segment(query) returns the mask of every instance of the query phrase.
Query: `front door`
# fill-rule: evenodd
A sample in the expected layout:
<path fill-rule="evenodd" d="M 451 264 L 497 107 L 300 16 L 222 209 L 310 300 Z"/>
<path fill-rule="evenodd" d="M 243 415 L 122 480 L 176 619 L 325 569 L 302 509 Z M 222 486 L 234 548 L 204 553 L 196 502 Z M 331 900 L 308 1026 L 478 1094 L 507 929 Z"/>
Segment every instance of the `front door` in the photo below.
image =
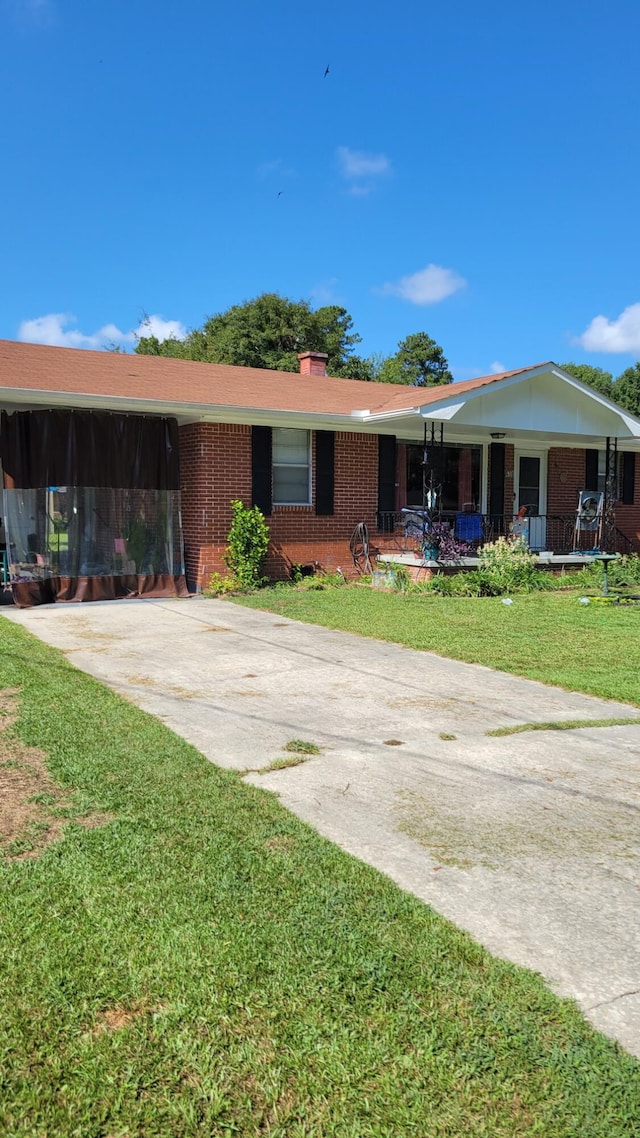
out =
<path fill-rule="evenodd" d="M 546 545 L 546 453 L 540 452 L 517 450 L 515 457 L 514 485 L 515 499 L 515 513 L 525 506 L 528 524 L 526 528 L 529 546 L 533 550 L 545 549 Z"/>

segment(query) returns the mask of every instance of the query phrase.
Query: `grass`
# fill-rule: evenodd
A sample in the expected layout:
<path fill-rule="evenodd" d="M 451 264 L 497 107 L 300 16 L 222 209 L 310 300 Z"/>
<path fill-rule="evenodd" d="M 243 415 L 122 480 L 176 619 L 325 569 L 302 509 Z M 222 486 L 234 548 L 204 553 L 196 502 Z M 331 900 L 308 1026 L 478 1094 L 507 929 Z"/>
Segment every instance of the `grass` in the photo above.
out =
<path fill-rule="evenodd" d="M 533 731 L 561 731 L 579 729 L 616 726 L 640 725 L 640 717 L 624 717 L 616 718 L 608 718 L 538 722 L 531 722 L 488 730 L 485 734 L 489 736 L 499 737 Z"/>
<path fill-rule="evenodd" d="M 290 740 L 284 747 L 284 750 L 295 754 L 312 755 L 317 755 L 320 753 L 320 749 L 318 745 L 311 742 L 298 739 Z"/>
<path fill-rule="evenodd" d="M 273 760 L 267 765 L 258 769 L 257 773 L 262 774 L 294 767 L 302 764 L 308 761 L 308 757 L 301 754 L 280 757 Z"/>
<path fill-rule="evenodd" d="M 566 592 L 517 595 L 510 606 L 503 605 L 500 598 L 458 598 L 411 594 L 384 593 L 361 587 L 346 587 L 312 591 L 279 586 L 242 598 L 239 603 L 328 627 L 379 638 L 456 659 L 487 666 L 565 688 L 640 706 L 640 606 L 579 605 L 577 594 Z"/>
<path fill-rule="evenodd" d="M 18 626 L 1 621 L 0 687 L 18 687 L 19 719 L 6 729 L 19 745 L 44 751 L 52 777 L 106 820 L 93 830 L 71 821 L 60 840 L 29 861 L 0 862 L 0 1132 L 8 1138 L 189 1138 L 230 1135 L 282 1138 L 455 1138 L 466 1133 L 494 1138 L 619 1138 L 635 1134 L 640 1110 L 640 1065 L 588 1026 L 572 1002 L 559 1000 L 531 973 L 494 959 L 469 938 L 379 873 L 345 854 L 281 808 L 275 796 L 243 783 L 237 773 L 218 769 L 161 724 L 78 671 Z"/>

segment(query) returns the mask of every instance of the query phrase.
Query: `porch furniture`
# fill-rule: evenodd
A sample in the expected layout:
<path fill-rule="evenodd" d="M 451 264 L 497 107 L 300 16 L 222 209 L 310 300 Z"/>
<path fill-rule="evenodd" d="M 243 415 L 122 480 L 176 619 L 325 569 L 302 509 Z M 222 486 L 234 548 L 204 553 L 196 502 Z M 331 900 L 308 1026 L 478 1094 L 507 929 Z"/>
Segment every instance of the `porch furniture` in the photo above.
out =
<path fill-rule="evenodd" d="M 454 536 L 459 540 L 471 544 L 477 544 L 481 542 L 483 538 L 483 520 L 481 514 L 473 512 L 460 512 L 456 514 L 454 526 Z"/>

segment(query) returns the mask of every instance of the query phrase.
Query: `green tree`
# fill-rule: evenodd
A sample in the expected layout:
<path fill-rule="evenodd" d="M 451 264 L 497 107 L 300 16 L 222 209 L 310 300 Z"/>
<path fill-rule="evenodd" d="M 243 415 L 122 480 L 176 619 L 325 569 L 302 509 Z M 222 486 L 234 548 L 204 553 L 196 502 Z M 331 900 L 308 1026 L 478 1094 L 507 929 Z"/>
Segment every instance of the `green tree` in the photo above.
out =
<path fill-rule="evenodd" d="M 611 373 L 601 368 L 586 364 L 564 363 L 561 367 L 580 381 L 592 387 L 605 397 L 615 400 L 613 377 Z"/>
<path fill-rule="evenodd" d="M 620 374 L 614 385 L 614 398 L 617 403 L 634 415 L 640 417 L 640 360 Z"/>
<path fill-rule="evenodd" d="M 453 378 L 442 348 L 423 331 L 410 335 L 400 342 L 396 354 L 380 362 L 378 378 L 383 382 L 421 386 L 433 386 L 451 383 Z"/>
<path fill-rule="evenodd" d="M 371 379 L 371 370 L 368 362 L 354 353 L 354 346 L 361 342 L 361 337 L 353 331 L 353 321 L 346 309 L 336 305 L 325 306 L 313 311 L 307 301 L 292 301 L 275 293 L 264 293 L 256 298 L 230 308 L 207 319 L 201 328 L 190 331 L 184 341 L 173 339 L 160 341 L 154 336 L 142 336 L 135 348 L 138 353 L 260 368 L 297 372 L 299 368 L 298 353 L 310 350 L 326 353 L 328 374 L 361 379 Z"/>

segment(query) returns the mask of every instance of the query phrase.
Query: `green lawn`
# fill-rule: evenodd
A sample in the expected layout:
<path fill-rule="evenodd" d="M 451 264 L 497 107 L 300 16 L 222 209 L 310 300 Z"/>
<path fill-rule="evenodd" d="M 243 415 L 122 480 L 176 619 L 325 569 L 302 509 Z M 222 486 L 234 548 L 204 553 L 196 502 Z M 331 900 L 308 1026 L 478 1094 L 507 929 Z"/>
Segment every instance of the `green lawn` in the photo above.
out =
<path fill-rule="evenodd" d="M 90 831 L 72 822 L 62 839 L 31 861 L 0 861 L 0 1133 L 11 1138 L 172 1138 L 225 1135 L 313 1138 L 517 1136 L 612 1138 L 636 1134 L 640 1107 L 640 1065 L 588 1026 L 572 1003 L 556 999 L 536 976 L 491 958 L 467 937 L 377 872 L 342 853 L 280 807 L 275 797 L 216 767 L 153 719 L 71 667 L 62 656 L 11 623 L 1 620 L 0 687 L 18 689 L 21 714 L 15 727 L 4 726 L 5 751 L 13 736 L 46 752 L 50 770 L 80 801 L 111 818 Z"/>
<path fill-rule="evenodd" d="M 513 605 L 504 605 L 500 598 L 445 598 L 416 593 L 387 593 L 356 586 L 312 590 L 278 586 L 239 599 L 241 603 L 296 619 L 391 641 L 473 663 L 478 663 L 577 691 L 640 705 L 640 605 L 580 604 L 576 593 L 537 593 L 513 596 Z"/>

